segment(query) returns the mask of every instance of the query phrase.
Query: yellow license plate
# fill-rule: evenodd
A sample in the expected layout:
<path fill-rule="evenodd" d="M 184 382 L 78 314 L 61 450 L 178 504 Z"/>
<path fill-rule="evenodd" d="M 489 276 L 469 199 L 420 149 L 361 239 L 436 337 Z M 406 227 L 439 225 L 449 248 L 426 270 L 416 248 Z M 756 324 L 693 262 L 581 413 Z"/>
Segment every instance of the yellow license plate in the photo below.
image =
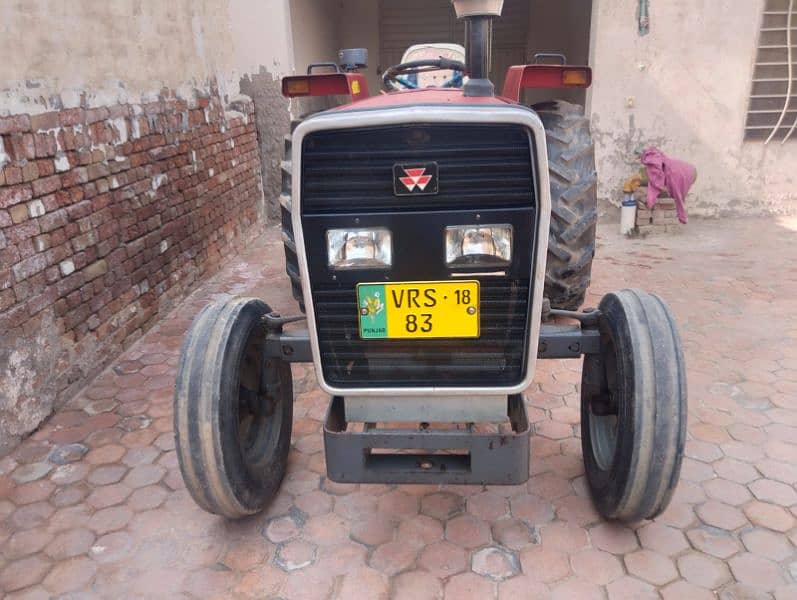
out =
<path fill-rule="evenodd" d="M 408 282 L 396 283 L 362 283 L 357 285 L 357 293 L 359 313 L 359 330 L 361 339 L 472 338 L 479 337 L 479 281 L 459 281 Z"/>

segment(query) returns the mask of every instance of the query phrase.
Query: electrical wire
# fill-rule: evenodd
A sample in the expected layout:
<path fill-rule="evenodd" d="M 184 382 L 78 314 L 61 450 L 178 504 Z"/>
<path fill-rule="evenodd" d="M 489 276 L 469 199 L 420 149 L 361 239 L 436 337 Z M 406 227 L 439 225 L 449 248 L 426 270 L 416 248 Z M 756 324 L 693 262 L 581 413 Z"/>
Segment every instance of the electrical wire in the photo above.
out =
<path fill-rule="evenodd" d="M 786 29 L 787 37 L 787 48 L 788 80 L 786 96 L 784 106 L 777 123 L 765 142 L 765 145 L 769 144 L 776 134 L 783 122 L 787 113 L 791 98 L 792 92 L 793 65 L 792 54 L 791 31 L 791 23 L 793 11 L 794 0 L 789 0 L 789 5 L 787 15 L 787 25 Z M 788 139 L 790 132 L 784 140 Z"/>

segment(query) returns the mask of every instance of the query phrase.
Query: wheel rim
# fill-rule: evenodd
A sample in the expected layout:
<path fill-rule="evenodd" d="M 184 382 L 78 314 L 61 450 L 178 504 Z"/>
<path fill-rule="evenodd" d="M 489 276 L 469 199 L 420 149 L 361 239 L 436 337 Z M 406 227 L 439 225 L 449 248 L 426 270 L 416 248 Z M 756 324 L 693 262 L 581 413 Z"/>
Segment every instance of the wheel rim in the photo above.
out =
<path fill-rule="evenodd" d="M 273 389 L 270 379 L 269 366 L 263 359 L 260 337 L 253 331 L 247 340 L 240 364 L 237 408 L 238 416 L 237 423 L 239 446 L 244 462 L 248 468 L 256 467 L 260 461 L 267 459 L 277 442 L 281 413 L 278 409 L 279 399 L 278 392 L 270 400 L 265 393 L 267 385 Z"/>
<path fill-rule="evenodd" d="M 611 408 L 609 414 L 596 414 L 591 402 L 589 408 L 589 424 L 592 453 L 597 466 L 604 471 L 610 470 L 617 452 L 618 438 L 619 405 L 620 401 L 617 369 L 618 365 L 614 342 L 608 334 L 601 350 L 601 364 L 603 365 L 606 388 Z"/>
<path fill-rule="evenodd" d="M 592 445 L 593 455 L 599 468 L 604 471 L 608 470 L 611 466 L 617 447 L 617 415 L 600 416 L 595 415 L 590 408 L 590 430 Z"/>

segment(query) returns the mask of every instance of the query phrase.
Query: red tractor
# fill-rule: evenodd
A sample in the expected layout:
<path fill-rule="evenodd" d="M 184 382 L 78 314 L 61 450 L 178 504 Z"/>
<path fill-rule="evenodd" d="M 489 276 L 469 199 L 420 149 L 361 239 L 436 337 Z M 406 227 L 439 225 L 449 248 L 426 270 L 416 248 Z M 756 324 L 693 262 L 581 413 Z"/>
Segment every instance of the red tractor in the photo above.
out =
<path fill-rule="evenodd" d="M 328 477 L 336 482 L 518 484 L 529 479 L 530 431 L 523 394 L 533 380 L 536 359 L 583 359 L 581 394 L 581 438 L 587 480 L 596 506 L 605 518 L 628 520 L 654 517 L 665 509 L 678 481 L 685 439 L 687 399 L 684 361 L 677 330 L 669 309 L 659 297 L 632 288 L 605 295 L 597 309 L 579 312 L 589 282 L 597 216 L 594 157 L 588 122 L 580 107 L 555 101 L 530 108 L 519 104 L 523 89 L 589 87 L 592 70 L 563 63 L 511 66 L 500 96 L 489 79 L 492 21 L 501 14 L 503 0 L 452 0 L 459 17 L 466 19 L 466 50 L 451 44 L 412 47 L 402 63 L 384 72 L 385 93 L 369 98 L 365 76 L 356 71 L 366 63 L 363 51 L 343 51 L 333 73 L 311 66 L 307 75 L 284 78 L 283 93 L 290 98 L 349 95 L 351 102 L 301 120 L 287 139 L 282 212 L 287 271 L 304 316 L 283 318 L 259 299 L 241 298 L 211 304 L 196 317 L 183 347 L 175 396 L 175 427 L 178 456 L 187 488 L 202 508 L 234 519 L 259 511 L 275 496 L 286 469 L 292 422 L 291 362 L 313 362 L 319 386 L 331 396 L 324 432 Z M 285 324 L 306 320 L 306 329 L 284 328 Z"/>

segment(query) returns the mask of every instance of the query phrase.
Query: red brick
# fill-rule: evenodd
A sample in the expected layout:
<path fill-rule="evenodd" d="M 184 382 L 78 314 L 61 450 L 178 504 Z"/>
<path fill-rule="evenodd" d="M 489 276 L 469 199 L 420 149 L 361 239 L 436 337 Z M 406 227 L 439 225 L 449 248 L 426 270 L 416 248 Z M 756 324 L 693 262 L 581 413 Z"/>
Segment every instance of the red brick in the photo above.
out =
<path fill-rule="evenodd" d="M 55 174 L 55 165 L 51 159 L 46 159 L 44 160 L 37 160 L 35 164 L 37 168 L 39 176 L 45 177 Z"/>
<path fill-rule="evenodd" d="M 27 133 L 22 135 L 22 142 L 25 158 L 29 160 L 36 158 L 36 147 L 34 135 L 29 133 Z"/>
<path fill-rule="evenodd" d="M 12 159 L 18 162 L 35 158 L 36 154 L 34 135 L 28 133 L 19 133 L 7 137 L 5 145 L 7 152 Z"/>
<path fill-rule="evenodd" d="M 50 157 L 55 155 L 57 149 L 55 135 L 52 133 L 39 133 L 35 135 L 35 144 L 36 156 L 39 158 Z"/>
<path fill-rule="evenodd" d="M 86 116 L 84 108 L 73 108 L 71 109 L 66 109 L 61 111 L 59 115 L 60 125 L 66 127 L 85 123 Z"/>
<path fill-rule="evenodd" d="M 0 330 L 6 331 L 10 331 L 14 328 L 18 327 L 26 321 L 27 317 L 25 306 L 20 304 L 15 306 L 0 313 Z"/>
<path fill-rule="evenodd" d="M 83 187 L 74 187 L 69 191 L 70 197 L 70 201 L 73 203 L 78 203 L 86 197 L 86 193 Z"/>
<path fill-rule="evenodd" d="M 4 311 L 14 305 L 16 301 L 14 293 L 12 289 L 5 289 L 2 291 L 0 291 L 0 312 Z M 10 272 L 6 275 L 10 277 Z"/>
<path fill-rule="evenodd" d="M 108 107 L 109 111 L 109 119 L 115 119 L 129 116 L 131 110 L 129 105 L 117 104 Z"/>
<path fill-rule="evenodd" d="M 61 178 L 56 175 L 37 180 L 33 182 L 32 187 L 34 196 L 42 196 L 53 193 L 61 188 Z"/>
<path fill-rule="evenodd" d="M 30 219 L 6 229 L 5 234 L 10 243 L 20 245 L 23 240 L 26 240 L 40 233 L 40 226 L 38 220 L 34 219 Z"/>
<path fill-rule="evenodd" d="M 30 185 L 21 185 L 17 186 L 0 188 L 0 208 L 8 208 L 16 204 L 29 201 L 33 196 Z"/>
<path fill-rule="evenodd" d="M 6 184 L 10 185 L 14 185 L 23 182 L 22 170 L 20 167 L 12 166 L 7 166 L 4 170 Z"/>
<path fill-rule="evenodd" d="M 58 112 L 49 112 L 30 116 L 30 124 L 33 131 L 56 129 L 60 124 L 59 116 Z"/>
<path fill-rule="evenodd" d="M 104 177 L 110 176 L 110 170 L 107 164 L 101 163 L 92 163 L 87 168 L 87 176 L 89 180 L 92 180 Z"/>
<path fill-rule="evenodd" d="M 93 123 L 104 120 L 109 118 L 110 112 L 107 107 L 96 107 L 98 108 L 87 109 L 85 113 L 86 122 L 90 124 Z"/>
<path fill-rule="evenodd" d="M 33 316 L 54 303 L 58 297 L 55 287 L 47 288 L 47 289 L 42 293 L 32 297 L 27 301 L 26 306 L 29 315 Z"/>
<path fill-rule="evenodd" d="M 35 255 L 19 262 L 13 266 L 14 276 L 18 281 L 22 281 L 33 275 L 44 270 L 47 266 L 47 260 L 43 254 L 35 254 Z"/>
<path fill-rule="evenodd" d="M 0 134 L 8 134 L 21 133 L 29 131 L 31 126 L 31 121 L 29 115 L 13 115 L 15 116 L 4 117 L 0 117 Z"/>
<path fill-rule="evenodd" d="M 39 171 L 38 162 L 34 161 L 30 161 L 25 163 L 22 167 L 22 178 L 24 182 L 30 182 L 35 180 L 41 175 Z"/>
<path fill-rule="evenodd" d="M 69 222 L 67 211 L 63 208 L 46 214 L 39 219 L 39 222 L 42 232 L 49 232 L 64 226 Z"/>
<path fill-rule="evenodd" d="M 22 222 L 28 219 L 28 210 L 27 205 L 22 204 L 18 204 L 11 207 L 8 212 L 14 225 Z"/>

